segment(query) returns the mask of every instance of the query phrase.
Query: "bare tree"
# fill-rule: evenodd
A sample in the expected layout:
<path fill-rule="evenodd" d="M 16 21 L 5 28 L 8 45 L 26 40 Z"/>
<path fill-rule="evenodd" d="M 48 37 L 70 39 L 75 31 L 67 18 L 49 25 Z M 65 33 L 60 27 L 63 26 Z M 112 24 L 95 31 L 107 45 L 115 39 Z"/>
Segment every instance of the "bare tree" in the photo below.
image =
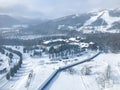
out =
<path fill-rule="evenodd" d="M 91 68 L 85 65 L 81 70 L 82 75 L 90 75 L 91 69 Z"/>

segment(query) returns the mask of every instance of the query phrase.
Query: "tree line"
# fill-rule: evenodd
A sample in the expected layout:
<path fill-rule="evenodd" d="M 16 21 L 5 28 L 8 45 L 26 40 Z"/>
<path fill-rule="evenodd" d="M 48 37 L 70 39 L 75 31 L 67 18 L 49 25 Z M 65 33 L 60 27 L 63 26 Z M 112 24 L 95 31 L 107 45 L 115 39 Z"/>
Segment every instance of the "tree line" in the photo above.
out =
<path fill-rule="evenodd" d="M 86 42 L 88 42 L 92 41 L 96 43 L 99 47 L 100 49 L 106 52 L 110 51 L 114 53 L 116 53 L 120 52 L 120 33 L 99 33 L 97 34 L 85 34 L 86 40 Z"/>
<path fill-rule="evenodd" d="M 49 50 L 49 58 L 54 59 L 55 58 L 59 58 L 57 57 L 63 58 L 71 55 L 71 56 L 75 54 L 80 53 L 80 47 L 78 45 L 66 44 L 62 44 L 58 46 L 51 46 Z"/>
<path fill-rule="evenodd" d="M 21 68 L 23 58 L 22 55 L 22 53 L 18 51 L 14 50 L 10 48 L 2 47 L 4 49 L 9 50 L 7 51 L 12 52 L 8 55 L 10 56 L 8 57 L 12 59 L 13 55 L 12 53 L 14 53 L 19 56 L 19 60 L 17 64 L 15 64 L 12 68 L 11 66 L 10 70 L 6 75 L 6 79 L 9 80 L 11 76 L 12 78 L 15 74 L 15 72 L 16 74 L 18 69 L 19 71 L 20 66 Z"/>

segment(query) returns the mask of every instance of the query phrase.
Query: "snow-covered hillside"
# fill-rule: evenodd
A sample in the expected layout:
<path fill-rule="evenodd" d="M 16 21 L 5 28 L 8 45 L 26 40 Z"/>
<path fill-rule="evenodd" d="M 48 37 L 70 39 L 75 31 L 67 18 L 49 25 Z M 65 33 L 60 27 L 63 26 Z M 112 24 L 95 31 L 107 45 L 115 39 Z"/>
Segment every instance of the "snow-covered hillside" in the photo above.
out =
<path fill-rule="evenodd" d="M 18 45 L 13 46 L 9 45 L 4 45 L 1 49 L 1 55 L 0 53 L 1 58 L 0 62 L 2 62 L 2 66 L 5 66 L 9 68 L 4 73 L 2 68 L 2 73 L 0 73 L 0 90 L 39 90 L 48 80 L 49 84 L 45 87 L 45 90 L 74 90 L 107 90 L 105 89 L 112 90 L 119 90 L 120 88 L 120 73 L 119 69 L 120 65 L 120 54 L 116 54 L 110 53 L 109 54 L 103 53 L 99 53 L 97 57 L 95 58 L 89 59 L 98 53 L 100 51 L 98 47 L 99 46 L 96 46 L 94 42 L 85 42 L 82 38 L 78 37 L 71 37 L 67 39 L 63 39 L 43 40 L 40 45 L 28 46 L 16 46 Z M 49 82 L 51 76 L 55 74 L 53 73 L 58 70 L 60 70 L 60 72 L 50 81 Z M 12 63 L 8 64 L 8 62 L 10 59 L 11 55 L 9 56 L 10 53 L 12 53 L 13 57 L 11 60 Z M 15 71 L 17 67 L 16 68 L 16 64 L 17 66 L 22 59 L 22 62 L 16 72 Z M 14 67 L 14 70 L 10 69 Z M 62 69 L 65 68 L 67 69 Z M 9 78 L 8 76 L 9 73 Z"/>
<path fill-rule="evenodd" d="M 81 65 L 76 66 L 72 68 L 60 73 L 53 83 L 48 87 L 48 90 L 74 90 L 72 89 L 79 90 L 119 90 L 120 88 L 120 62 L 119 57 L 120 59 L 120 54 L 111 54 L 113 53 L 105 54 L 104 53 L 93 59 L 93 61 L 85 63 Z"/>
<path fill-rule="evenodd" d="M 16 27 L 16 26 L 9 29 L 10 28 L 5 29 L 1 28 L 0 33 L 1 36 L 9 38 L 18 38 L 22 39 L 29 35 L 30 36 L 37 38 L 42 36 L 43 35 L 47 35 L 64 34 L 69 34 L 69 32 L 75 31 L 79 31 L 81 33 L 96 33 L 100 32 L 107 33 L 105 32 L 112 33 L 120 33 L 120 8 L 116 8 L 118 9 L 104 10 L 88 12 L 81 14 L 75 14 L 59 18 L 48 21 L 42 23 L 38 23 L 34 25 L 30 25 L 24 24 L 19 27 Z M 30 38 L 31 40 L 31 37 L 27 38 L 29 39 Z M 23 27 L 24 26 L 26 27 Z M 14 30 L 11 30 L 12 29 Z"/>
<path fill-rule="evenodd" d="M 108 10 L 102 10 L 104 11 L 96 12 L 95 16 L 93 16 L 88 20 L 86 21 L 82 27 L 77 30 L 83 30 L 84 33 L 84 29 L 89 31 L 90 30 L 93 32 L 104 32 L 119 33 L 120 31 L 119 30 L 120 28 L 116 27 L 116 29 L 113 28 L 114 29 L 110 29 L 114 26 L 112 25 L 116 22 L 120 22 L 120 17 L 116 16 L 117 17 L 114 17 L 110 15 L 110 11 Z"/>
<path fill-rule="evenodd" d="M 82 40 L 82 38 L 78 37 L 70 37 L 72 38 L 63 39 L 43 40 L 40 45 L 26 46 L 19 46 L 15 45 L 13 46 L 9 45 L 5 45 L 1 47 L 0 52 L 1 52 L 0 57 L 1 55 L 0 62 L 1 67 L 0 69 L 2 69 L 0 75 L 0 90 L 21 90 L 19 89 L 26 90 L 37 90 L 48 78 L 55 71 L 59 69 L 60 68 L 68 66 L 75 63 L 78 63 L 95 55 L 98 48 L 96 47 L 93 48 L 94 44 L 93 42 L 88 43 Z M 10 61 L 9 63 L 7 62 Z M 5 68 L 6 70 L 3 69 Z"/>
<path fill-rule="evenodd" d="M 118 33 L 120 32 L 120 8 L 116 8 L 118 9 L 106 10 L 104 10 L 92 12 L 90 12 L 83 14 L 72 15 L 62 19 L 63 18 L 59 19 L 58 23 L 59 22 L 63 22 L 62 24 L 58 25 L 58 30 L 75 30 L 80 31 L 84 33 L 92 33 L 103 32 Z"/>
<path fill-rule="evenodd" d="M 3 80 L 1 77 L 0 80 L 0 89 L 3 90 L 21 90 L 19 89 L 26 90 L 37 90 L 44 82 L 54 71 L 60 67 L 64 66 L 80 61 L 84 59 L 86 59 L 94 55 L 97 52 L 91 51 L 89 51 L 81 53 L 81 55 L 76 57 L 77 56 L 73 56 L 68 59 L 64 59 L 53 61 L 50 59 L 48 54 L 43 53 L 42 56 L 37 57 L 33 56 L 31 56 L 31 53 L 35 50 L 30 51 L 25 53 L 26 52 L 22 52 L 24 51 L 24 47 L 22 46 L 5 46 L 8 48 L 12 48 L 12 50 L 19 50 L 23 55 L 23 62 L 21 68 L 18 70 L 17 71 L 14 76 L 9 79 L 11 80 L 6 80 L 4 76 Z M 29 77 L 30 74 L 32 74 L 32 77 Z"/>

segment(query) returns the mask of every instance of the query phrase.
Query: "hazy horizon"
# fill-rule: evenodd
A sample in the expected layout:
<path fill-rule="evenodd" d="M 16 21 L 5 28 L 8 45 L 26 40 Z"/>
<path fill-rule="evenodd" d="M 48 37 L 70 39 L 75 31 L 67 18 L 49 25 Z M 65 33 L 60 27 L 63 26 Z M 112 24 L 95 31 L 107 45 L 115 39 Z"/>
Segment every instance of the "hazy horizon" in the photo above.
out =
<path fill-rule="evenodd" d="M 5 14 L 11 14 L 17 16 L 35 17 L 42 18 L 56 18 L 69 15 L 79 13 L 84 13 L 92 10 L 101 9 L 99 10 L 103 9 L 107 9 L 116 8 L 120 6 L 120 0 L 116 0 L 112 1 L 108 0 L 55 0 L 57 1 L 53 0 L 24 0 L 26 1 L 18 0 L 0 0 L 0 13 Z"/>

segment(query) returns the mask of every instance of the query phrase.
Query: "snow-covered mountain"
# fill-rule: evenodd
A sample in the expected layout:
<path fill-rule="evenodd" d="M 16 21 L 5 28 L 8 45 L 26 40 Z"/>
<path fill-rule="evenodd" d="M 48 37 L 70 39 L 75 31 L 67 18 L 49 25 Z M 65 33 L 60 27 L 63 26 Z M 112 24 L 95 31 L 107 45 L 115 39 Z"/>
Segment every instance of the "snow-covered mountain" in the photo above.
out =
<path fill-rule="evenodd" d="M 21 19 L 17 19 L 15 20 L 19 20 L 17 21 L 21 23 L 21 22 L 27 24 L 25 23 L 29 23 L 30 25 L 29 27 L 18 30 L 20 31 L 19 34 L 22 35 L 37 35 L 35 34 L 40 35 L 46 35 L 50 34 L 48 35 L 55 34 L 71 34 L 69 35 L 73 34 L 88 33 L 101 33 L 99 32 L 107 33 L 105 32 L 112 33 L 120 33 L 120 8 L 115 8 L 117 9 L 106 10 L 94 11 L 82 14 L 76 14 L 63 17 L 52 20 L 45 21 L 41 23 L 40 20 L 36 19 L 38 20 L 30 20 L 22 18 L 23 19 L 19 18 Z M 1 21 L 3 21 L 2 23 L 5 21 L 3 20 Z M 17 35 L 18 37 L 18 32 Z M 15 36 L 14 34 L 13 36 Z M 9 21 L 10 23 L 10 20 Z M 7 35 L 8 37 L 8 34 Z"/>
<path fill-rule="evenodd" d="M 107 10 L 103 10 L 95 12 L 91 12 L 83 14 L 78 14 L 65 17 L 64 17 L 60 19 L 56 20 L 56 22 L 64 22 L 60 24 L 58 26 L 59 31 L 60 30 L 75 30 L 80 31 L 84 33 L 89 33 L 104 32 L 119 33 L 120 31 L 120 8 L 116 8 L 118 9 Z"/>
<path fill-rule="evenodd" d="M 76 14 L 63 17 L 52 20 L 49 21 L 44 23 L 33 26 L 30 27 L 25 30 L 23 30 L 23 32 L 27 32 L 40 34 L 49 34 L 64 33 L 69 32 L 76 31 L 84 33 L 93 33 L 102 32 L 119 33 L 120 31 L 120 8 L 115 9 L 107 10 L 94 11 L 82 14 Z"/>
<path fill-rule="evenodd" d="M 8 15 L 0 15 L 0 27 L 8 27 L 13 25 L 20 24 L 20 21 Z"/>
<path fill-rule="evenodd" d="M 45 21 L 46 20 L 43 20 L 39 18 L 30 18 L 24 17 L 20 16 L 22 17 L 17 17 L 7 14 L 0 14 L 0 28 L 4 28 L 11 27 L 15 25 L 27 25 L 25 24 L 29 25 L 34 24 L 39 24 Z"/>

